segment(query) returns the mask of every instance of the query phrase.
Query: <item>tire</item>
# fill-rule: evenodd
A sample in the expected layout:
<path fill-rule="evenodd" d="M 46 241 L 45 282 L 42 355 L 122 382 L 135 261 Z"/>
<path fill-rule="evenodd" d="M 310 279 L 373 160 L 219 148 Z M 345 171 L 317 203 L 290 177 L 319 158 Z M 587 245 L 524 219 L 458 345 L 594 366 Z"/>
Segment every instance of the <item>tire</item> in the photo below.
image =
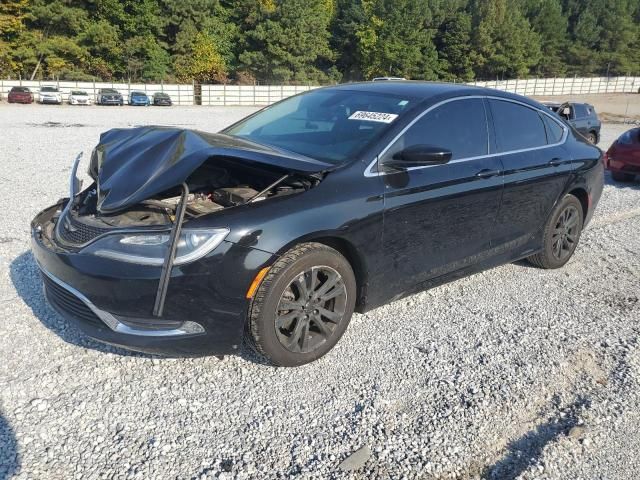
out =
<path fill-rule="evenodd" d="M 581 202 L 574 196 L 568 193 L 558 204 L 554 209 L 544 229 L 542 250 L 536 254 L 528 257 L 529 262 L 540 268 L 549 269 L 555 269 L 564 266 L 572 256 L 578 244 L 582 230 L 584 214 Z"/>
<path fill-rule="evenodd" d="M 309 363 L 325 355 L 340 339 L 348 325 L 355 307 L 356 291 L 356 280 L 349 262 L 337 251 L 325 245 L 317 243 L 305 243 L 294 247 L 276 261 L 261 283 L 250 306 L 245 333 L 246 342 L 267 361 L 273 365 L 291 367 Z M 327 300 L 313 298 L 306 302 L 307 297 L 299 286 L 310 291 L 333 297 Z M 308 289 L 313 285 L 312 276 L 316 279 L 315 288 Z"/>
<path fill-rule="evenodd" d="M 612 177 L 615 181 L 624 182 L 630 182 L 634 180 L 635 176 L 632 174 L 625 173 L 621 172 L 612 171 L 611 173 Z"/>
<path fill-rule="evenodd" d="M 587 135 L 587 140 L 594 145 L 597 144 L 597 134 L 594 132 L 589 132 Z"/>

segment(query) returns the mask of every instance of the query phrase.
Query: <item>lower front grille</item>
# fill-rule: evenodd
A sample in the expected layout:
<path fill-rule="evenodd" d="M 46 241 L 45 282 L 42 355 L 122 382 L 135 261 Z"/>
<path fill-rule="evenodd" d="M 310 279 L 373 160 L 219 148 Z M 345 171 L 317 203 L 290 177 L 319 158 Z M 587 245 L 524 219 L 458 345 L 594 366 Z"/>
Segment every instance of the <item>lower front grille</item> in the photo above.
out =
<path fill-rule="evenodd" d="M 91 241 L 97 237 L 110 231 L 110 229 L 91 226 L 80 222 L 73 218 L 73 215 L 67 214 L 64 218 L 60 218 L 59 222 L 62 222 L 58 231 L 62 240 L 65 242 L 75 245 L 83 245 Z"/>
<path fill-rule="evenodd" d="M 43 274 L 42 276 L 44 283 L 46 296 L 53 305 L 62 312 L 68 314 L 73 317 L 98 327 L 104 327 L 106 326 L 87 305 L 83 302 L 75 295 L 52 280 L 48 276 Z"/>

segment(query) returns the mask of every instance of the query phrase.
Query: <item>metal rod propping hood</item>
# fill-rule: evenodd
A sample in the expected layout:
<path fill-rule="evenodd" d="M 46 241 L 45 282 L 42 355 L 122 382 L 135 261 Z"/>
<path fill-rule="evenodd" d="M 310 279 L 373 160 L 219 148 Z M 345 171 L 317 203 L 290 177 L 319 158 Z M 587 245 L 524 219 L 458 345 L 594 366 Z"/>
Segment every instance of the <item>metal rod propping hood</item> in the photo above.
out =
<path fill-rule="evenodd" d="M 64 222 L 67 214 L 72 207 L 76 196 L 79 192 L 82 182 L 77 176 L 78 167 L 83 154 L 82 150 L 76 157 L 72 166 L 69 181 L 69 199 L 62 212 L 61 211 L 60 220 L 57 222 L 56 227 L 57 238 L 61 238 L 60 232 L 59 230 Z"/>
<path fill-rule="evenodd" d="M 170 234 L 168 250 L 165 257 L 160 277 L 159 284 L 154 304 L 153 315 L 160 318 L 163 314 L 165 301 L 172 269 L 176 254 L 178 242 L 180 236 L 185 213 L 187 200 L 189 193 L 189 189 L 187 185 L 182 183 L 182 194 L 176 215 L 175 222 Z"/>
<path fill-rule="evenodd" d="M 111 213 L 126 209 L 164 191 L 180 186 L 203 163 L 223 158 L 271 167 L 283 174 L 296 173 L 310 175 L 325 172 L 336 167 L 332 164 L 237 137 L 221 134 L 213 134 L 184 129 L 161 127 L 140 127 L 131 129 L 115 129 L 104 133 L 92 156 L 90 171 L 98 183 L 98 197 L 97 208 L 102 213 Z"/>

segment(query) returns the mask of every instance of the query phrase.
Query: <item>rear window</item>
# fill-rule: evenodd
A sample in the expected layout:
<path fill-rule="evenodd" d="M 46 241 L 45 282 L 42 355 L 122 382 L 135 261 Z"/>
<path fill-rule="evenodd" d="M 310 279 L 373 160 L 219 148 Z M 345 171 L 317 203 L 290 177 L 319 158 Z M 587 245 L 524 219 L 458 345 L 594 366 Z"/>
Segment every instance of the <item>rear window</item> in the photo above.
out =
<path fill-rule="evenodd" d="M 543 146 L 547 145 L 547 136 L 545 127 L 539 113 L 535 110 L 526 106 L 506 101 L 494 100 L 490 100 L 491 109 L 493 114 L 493 120 L 495 127 L 498 152 L 506 152 Z"/>
<path fill-rule="evenodd" d="M 574 107 L 575 114 L 575 118 L 584 118 L 588 116 L 589 116 L 588 110 L 586 105 L 582 104 L 575 104 Z"/>
<path fill-rule="evenodd" d="M 640 140 L 640 129 L 632 129 L 622 134 L 618 139 L 618 143 L 623 144 L 629 144 L 638 143 Z"/>

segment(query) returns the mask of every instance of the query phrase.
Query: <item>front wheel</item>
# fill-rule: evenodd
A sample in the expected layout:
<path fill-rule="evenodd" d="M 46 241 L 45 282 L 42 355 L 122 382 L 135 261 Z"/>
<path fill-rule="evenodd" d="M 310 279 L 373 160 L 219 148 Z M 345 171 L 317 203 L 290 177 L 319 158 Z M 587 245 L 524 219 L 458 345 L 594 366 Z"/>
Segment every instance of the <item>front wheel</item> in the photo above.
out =
<path fill-rule="evenodd" d="M 566 264 L 573 254 L 577 246 L 583 228 L 583 211 L 581 203 L 574 195 L 568 194 L 557 204 L 544 229 L 542 250 L 538 254 L 528 257 L 529 262 L 538 267 L 548 269 L 559 268 Z"/>
<path fill-rule="evenodd" d="M 587 135 L 587 140 L 591 143 L 595 145 L 597 142 L 597 134 L 594 132 L 589 132 Z"/>
<path fill-rule="evenodd" d="M 323 244 L 315 243 L 304 243 L 293 248 L 274 263 L 260 285 L 250 306 L 246 332 L 247 343 L 272 364 L 283 366 L 299 366 L 315 360 L 326 354 L 340 339 L 348 325 L 355 307 L 356 283 L 353 271 L 348 261 L 337 251 Z"/>

